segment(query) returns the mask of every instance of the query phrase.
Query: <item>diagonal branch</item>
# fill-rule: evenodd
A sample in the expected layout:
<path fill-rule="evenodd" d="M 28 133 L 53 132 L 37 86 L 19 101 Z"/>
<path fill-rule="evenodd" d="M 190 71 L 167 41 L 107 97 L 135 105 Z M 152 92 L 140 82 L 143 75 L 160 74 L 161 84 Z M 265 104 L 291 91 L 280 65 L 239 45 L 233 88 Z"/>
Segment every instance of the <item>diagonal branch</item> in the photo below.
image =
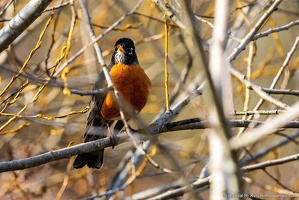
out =
<path fill-rule="evenodd" d="M 246 36 L 236 49 L 233 51 L 227 59 L 230 63 L 231 62 L 236 59 L 236 58 L 246 47 L 253 38 L 264 24 L 265 22 L 268 18 L 276 9 L 282 1 L 283 0 L 276 0 L 259 20 L 256 24 Z"/>
<path fill-rule="evenodd" d="M 52 1 L 53 0 L 42 0 L 44 1 L 36 0 L 31 0 L 13 19 L 0 30 L 0 52 L 1 52 L 8 48 L 9 45 L 26 29 L 41 15 L 46 8 Z"/>

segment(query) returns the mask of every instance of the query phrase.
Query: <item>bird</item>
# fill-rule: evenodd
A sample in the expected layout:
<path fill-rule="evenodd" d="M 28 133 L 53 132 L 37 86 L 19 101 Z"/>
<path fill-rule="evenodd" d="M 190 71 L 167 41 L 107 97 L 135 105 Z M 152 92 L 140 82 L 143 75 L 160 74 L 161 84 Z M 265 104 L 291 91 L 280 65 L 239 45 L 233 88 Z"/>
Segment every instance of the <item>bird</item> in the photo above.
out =
<path fill-rule="evenodd" d="M 128 120 L 134 117 L 143 109 L 147 102 L 152 85 L 150 80 L 144 70 L 140 65 L 135 50 L 134 42 L 129 38 L 119 38 L 115 44 L 110 63 L 107 67 L 115 89 L 119 92 L 119 95 L 122 102 L 121 105 L 124 111 L 125 120 Z M 84 136 L 84 142 L 87 142 L 107 137 L 112 124 L 116 123 L 114 129 L 119 128 L 119 131 L 123 126 L 120 115 L 120 107 L 113 90 L 110 90 L 106 92 L 97 94 L 91 96 L 89 104 L 90 108 L 87 119 L 87 123 Z M 74 168 L 81 168 L 86 165 L 90 168 L 95 168 L 99 169 L 103 163 L 104 149 L 100 149 L 92 152 L 80 154 L 75 158 L 73 165 Z M 99 75 L 93 87 L 94 90 L 107 87 L 108 84 L 103 71 Z"/>

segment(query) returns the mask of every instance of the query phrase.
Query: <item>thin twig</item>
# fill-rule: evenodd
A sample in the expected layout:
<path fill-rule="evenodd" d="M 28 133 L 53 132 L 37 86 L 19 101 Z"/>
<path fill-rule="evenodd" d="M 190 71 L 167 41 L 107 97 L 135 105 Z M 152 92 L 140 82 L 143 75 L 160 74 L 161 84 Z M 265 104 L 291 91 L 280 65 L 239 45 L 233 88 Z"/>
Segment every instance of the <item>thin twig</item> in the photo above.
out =
<path fill-rule="evenodd" d="M 22 67 L 19 71 L 19 73 L 14 76 L 6 86 L 2 92 L 1 90 L 0 97 L 1 97 L 11 85 L 16 78 L 23 72 L 29 61 L 37 50 L 41 47 L 43 36 L 44 38 L 45 33 L 51 22 L 53 18 L 53 15 L 51 15 L 43 29 L 35 46 L 34 49 L 32 49 L 28 57 Z M 48 81 L 43 84 L 43 85 L 39 87 L 37 91 L 34 95 L 31 100 L 24 105 L 22 109 L 20 109 L 16 115 L 12 117 L 5 123 L 0 127 L 0 131 L 2 130 L 9 125 L 12 121 L 16 119 L 16 116 L 21 114 L 22 113 L 27 109 L 29 105 L 36 101 L 39 97 L 40 94 L 47 84 L 50 79 L 48 79 Z"/>
<path fill-rule="evenodd" d="M 253 115 L 277 115 L 287 112 L 284 110 L 256 110 L 258 111 L 252 110 L 253 111 L 249 110 L 247 111 L 234 111 L 234 115 L 246 115 L 244 116 Z"/>
<path fill-rule="evenodd" d="M 253 110 L 258 110 L 264 102 L 266 100 L 281 108 L 289 109 L 289 107 L 281 102 L 275 99 L 268 95 L 265 95 L 263 91 L 261 94 L 260 88 L 256 86 L 254 86 L 256 91 L 256 93 L 260 94 L 261 99 L 259 101 L 256 105 Z M 289 62 L 289 61 L 291 57 L 295 51 L 298 44 L 299 38 L 299 37 L 297 37 L 291 49 L 288 53 L 286 58 L 282 66 L 276 76 L 272 82 L 270 88 L 268 89 L 273 90 L 276 85 L 278 81 L 281 76 L 283 71 Z M 237 75 L 236 69 L 232 67 L 231 70 L 234 71 L 236 76 L 238 76 Z M 246 129 L 241 129 L 239 133 L 239 136 L 244 130 Z M 246 119 L 251 120 L 252 118 L 252 116 L 250 116 Z M 244 77 L 244 81 L 246 81 L 246 77 Z M 254 87 L 253 89 L 251 84 L 251 87 L 254 91 Z M 246 82 L 250 83 L 249 81 Z M 240 77 L 242 76 L 240 76 L 238 75 Z M 264 96 L 261 96 L 262 95 Z"/>
<path fill-rule="evenodd" d="M 52 12 L 52 11 L 64 8 L 64 7 L 69 5 L 69 3 L 70 5 L 72 1 L 69 1 L 62 3 L 58 5 L 54 6 L 44 10 L 44 12 Z"/>
<path fill-rule="evenodd" d="M 252 68 L 252 64 L 254 60 L 254 58 L 256 54 L 256 47 L 254 42 L 251 42 L 249 46 L 249 54 L 247 58 L 247 79 L 250 80 L 251 78 Z M 250 95 L 250 88 L 247 87 L 245 91 L 245 98 L 244 103 L 243 110 L 246 111 L 249 109 Z"/>
<path fill-rule="evenodd" d="M 211 177 L 206 177 L 208 178 L 200 179 L 199 178 L 195 181 L 190 183 L 192 184 L 186 186 L 186 184 L 182 183 L 181 183 L 177 186 L 173 184 L 168 184 L 168 185 L 156 188 L 154 188 L 148 191 L 142 192 L 136 197 L 138 197 L 142 194 L 143 199 L 145 199 L 149 198 L 153 200 L 164 199 L 173 199 L 183 195 L 186 193 L 190 192 L 190 187 L 194 189 L 203 188 L 206 186 L 209 186 L 211 181 Z M 151 196 L 154 195 L 149 192 L 154 192 L 158 194 L 153 197 Z M 138 199 L 140 199 L 139 198 L 135 198 Z M 163 189 L 162 191 L 160 190 Z"/>
<path fill-rule="evenodd" d="M 283 109 L 290 109 L 290 107 L 286 104 L 276 99 L 269 95 L 260 88 L 259 86 L 248 80 L 246 76 L 239 71 L 231 64 L 230 65 L 230 70 L 232 74 L 233 75 L 237 78 L 244 84 L 248 87 L 255 91 L 260 97 L 260 98 L 269 102 Z"/>
<path fill-rule="evenodd" d="M 286 58 L 283 64 L 279 70 L 271 84 L 270 89 L 269 87 L 268 91 L 270 90 L 274 91 L 273 90 L 282 74 L 282 73 L 288 64 L 298 45 L 299 39 L 299 37 L 297 37 L 291 49 L 288 53 Z M 281 105 L 280 101 L 277 100 L 272 98 L 272 97 L 269 99 L 270 96 L 268 94 L 267 98 L 263 98 L 267 96 L 264 96 L 264 97 L 260 95 L 261 97 L 261 98 L 254 108 L 253 110 L 258 110 L 264 102 L 266 100 L 281 108 L 285 108 L 283 107 L 281 107 Z M 244 130 L 246 129 L 242 129 L 241 131 L 240 129 L 239 136 Z M 251 120 L 252 118 L 252 116 L 250 116 L 246 119 Z M 260 92 L 260 88 L 256 88 L 259 93 L 261 94 Z M 289 107 L 284 107 L 287 108 Z M 234 70 L 236 70 L 235 68 Z M 265 91 L 264 89 L 263 91 Z M 269 101 L 270 100 L 272 101 Z M 276 101 L 273 101 L 274 100 Z M 278 103 L 280 104 L 277 104 Z"/>
<path fill-rule="evenodd" d="M 270 29 L 266 31 L 259 33 L 258 33 L 255 35 L 254 36 L 252 39 L 252 40 L 256 40 L 262 37 L 264 37 L 268 36 L 268 35 L 273 33 L 278 32 L 285 30 L 287 30 L 292 27 L 298 25 L 299 25 L 299 19 L 295 21 L 293 21 L 287 24 L 276 28 Z"/>
<path fill-rule="evenodd" d="M 3 8 L 1 8 L 0 15 L 0 17 L 3 15 L 8 8 L 14 1 L 15 0 L 9 0 L 11 1 L 7 2 Z M 4 20 L 3 18 L 2 20 Z"/>
<path fill-rule="evenodd" d="M 265 136 L 271 134 L 275 132 L 288 123 L 288 121 L 291 121 L 299 117 L 299 103 L 297 103 L 289 109 L 288 112 L 285 113 L 275 117 L 274 118 L 258 128 L 254 130 L 252 130 L 237 137 L 236 136 L 232 138 L 229 142 L 232 149 L 237 149 L 252 144 L 257 141 L 261 139 Z"/>
<path fill-rule="evenodd" d="M 186 29 L 185 23 L 183 23 L 179 17 L 171 8 L 165 1 L 159 0 L 150 0 L 153 2 L 161 9 L 163 10 L 164 14 L 165 14 L 179 27 L 184 30 Z"/>
<path fill-rule="evenodd" d="M 267 146 L 252 154 L 252 155 L 241 160 L 240 163 L 242 165 L 244 165 L 254 160 L 260 159 L 261 158 L 266 155 L 274 149 L 276 149 L 283 146 L 284 145 L 288 144 L 290 141 L 295 139 L 299 137 L 299 131 L 297 130 L 295 131 L 287 137 L 282 138 L 281 140 L 277 141 L 274 143 Z"/>
<path fill-rule="evenodd" d="M 266 92 L 270 94 L 277 94 L 290 95 L 299 96 L 299 90 L 285 89 L 278 89 L 264 88 L 260 88 L 265 92 Z"/>
<path fill-rule="evenodd" d="M 168 54 L 169 50 L 168 45 L 169 47 L 168 34 L 168 27 L 166 15 L 165 13 L 164 18 L 164 30 L 165 36 L 164 40 L 165 48 L 164 67 L 165 85 L 165 95 L 166 111 L 170 111 L 169 93 L 169 80 L 168 63 Z"/>
<path fill-rule="evenodd" d="M 297 36 L 295 41 L 292 47 L 289 52 L 288 52 L 286 57 L 283 63 L 283 64 L 276 75 L 270 87 L 270 89 L 273 89 L 276 85 L 278 83 L 279 79 L 281 76 L 283 72 L 287 66 L 298 45 L 299 41 L 299 36 Z"/>
<path fill-rule="evenodd" d="M 295 155 L 288 156 L 273 160 L 270 160 L 263 162 L 242 167 L 241 170 L 248 172 L 253 171 L 259 169 L 264 169 L 268 167 L 282 164 L 287 163 L 298 160 L 299 158 L 299 154 L 295 154 Z"/>
<path fill-rule="evenodd" d="M 254 36 L 260 29 L 268 18 L 276 9 L 282 1 L 283 0 L 275 0 L 275 1 L 265 13 L 258 21 L 256 24 L 246 36 L 239 45 L 230 55 L 227 59 L 230 62 L 234 60 L 246 47 L 248 43 L 252 40 Z"/>

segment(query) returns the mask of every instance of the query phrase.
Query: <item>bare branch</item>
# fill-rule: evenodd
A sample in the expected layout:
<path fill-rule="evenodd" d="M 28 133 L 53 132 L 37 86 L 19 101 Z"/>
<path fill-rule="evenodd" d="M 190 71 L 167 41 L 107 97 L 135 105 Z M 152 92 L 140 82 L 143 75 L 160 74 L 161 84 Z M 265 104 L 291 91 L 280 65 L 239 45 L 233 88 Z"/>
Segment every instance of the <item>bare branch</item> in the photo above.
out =
<path fill-rule="evenodd" d="M 263 25 L 264 23 L 268 18 L 275 10 L 279 5 L 282 1 L 283 0 L 275 0 L 275 1 L 265 13 L 259 20 L 256 24 L 246 36 L 239 45 L 232 53 L 227 59 L 230 63 L 231 62 L 236 59 L 237 56 L 245 49 L 248 44 Z"/>
<path fill-rule="evenodd" d="M 260 88 L 265 92 L 271 94 L 279 94 L 290 95 L 299 96 L 299 90 L 285 89 L 278 89 L 264 88 Z"/>
<path fill-rule="evenodd" d="M 270 160 L 263 162 L 242 167 L 241 169 L 247 172 L 253 171 L 259 169 L 264 169 L 268 167 L 269 167 L 286 163 L 298 160 L 299 158 L 299 154 L 295 154 L 295 155 L 288 156 L 273 160 Z"/>
<path fill-rule="evenodd" d="M 0 172 L 12 171 L 25 169 L 30 168 L 37 166 L 57 160 L 68 158 L 75 155 L 93 151 L 111 146 L 110 140 L 109 138 L 105 138 L 103 139 L 77 145 L 74 146 L 61 149 L 52 151 L 39 155 L 29 158 L 28 158 L 17 160 L 1 162 L 0 165 Z M 125 134 L 120 134 L 115 138 L 117 142 L 120 142 L 125 140 L 129 137 Z"/>
<path fill-rule="evenodd" d="M 234 111 L 234 115 L 247 115 L 245 116 L 252 115 L 277 115 L 287 112 L 284 110 L 259 110 L 257 111 Z"/>
<path fill-rule="evenodd" d="M 186 26 L 176 14 L 171 8 L 168 4 L 169 3 L 165 3 L 165 1 L 157 0 L 152 0 L 152 2 L 154 2 L 162 11 L 163 9 L 163 11 L 174 23 L 182 29 L 185 30 L 186 28 Z"/>
<path fill-rule="evenodd" d="M 276 99 L 269 95 L 261 89 L 262 88 L 247 79 L 248 78 L 234 67 L 233 67 L 231 63 L 230 68 L 230 70 L 232 74 L 233 75 L 237 78 L 244 84 L 248 87 L 255 91 L 262 99 L 267 101 L 281 108 L 286 109 L 290 109 L 290 107 L 286 104 Z"/>
<path fill-rule="evenodd" d="M 52 1 L 53 0 L 42 0 L 44 1 L 36 0 L 31 0 L 13 19 L 0 30 L 0 52 L 1 52 L 8 48 L 9 45 L 26 29 L 41 15 L 46 8 Z"/>
<path fill-rule="evenodd" d="M 299 19 L 295 21 L 293 21 L 287 24 L 276 28 L 270 29 L 261 33 L 258 33 L 251 39 L 256 40 L 262 37 L 268 36 L 268 35 L 273 33 L 278 32 L 285 30 L 287 30 L 292 27 L 298 25 L 299 25 Z"/>
<path fill-rule="evenodd" d="M 299 131 L 295 131 L 287 137 L 285 137 L 278 141 L 263 148 L 252 154 L 251 155 L 251 156 L 245 158 L 240 161 L 241 163 L 239 164 L 244 165 L 254 160 L 256 160 L 263 157 L 264 156 L 268 154 L 274 149 L 276 149 L 283 146 L 284 145 L 289 144 L 290 141 L 295 139 L 299 137 Z"/>
<path fill-rule="evenodd" d="M 254 130 L 249 131 L 237 137 L 233 137 L 230 141 L 230 145 L 232 149 L 236 149 L 247 146 L 248 145 L 253 143 L 267 135 L 271 134 L 275 132 L 280 128 L 287 124 L 288 122 L 293 120 L 299 117 L 299 103 L 296 103 L 289 111 L 285 113 L 275 117 L 262 126 Z"/>

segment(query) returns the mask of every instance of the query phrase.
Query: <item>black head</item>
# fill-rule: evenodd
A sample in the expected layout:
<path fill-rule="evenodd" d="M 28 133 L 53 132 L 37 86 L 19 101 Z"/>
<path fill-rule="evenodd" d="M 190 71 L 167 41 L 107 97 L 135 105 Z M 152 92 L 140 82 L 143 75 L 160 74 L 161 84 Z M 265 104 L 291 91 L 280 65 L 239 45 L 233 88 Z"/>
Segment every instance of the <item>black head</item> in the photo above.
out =
<path fill-rule="evenodd" d="M 121 38 L 116 42 L 114 46 L 114 50 L 111 61 L 112 64 L 124 64 L 129 65 L 138 64 L 138 61 L 137 56 L 135 50 L 134 42 L 131 39 L 127 38 Z"/>

